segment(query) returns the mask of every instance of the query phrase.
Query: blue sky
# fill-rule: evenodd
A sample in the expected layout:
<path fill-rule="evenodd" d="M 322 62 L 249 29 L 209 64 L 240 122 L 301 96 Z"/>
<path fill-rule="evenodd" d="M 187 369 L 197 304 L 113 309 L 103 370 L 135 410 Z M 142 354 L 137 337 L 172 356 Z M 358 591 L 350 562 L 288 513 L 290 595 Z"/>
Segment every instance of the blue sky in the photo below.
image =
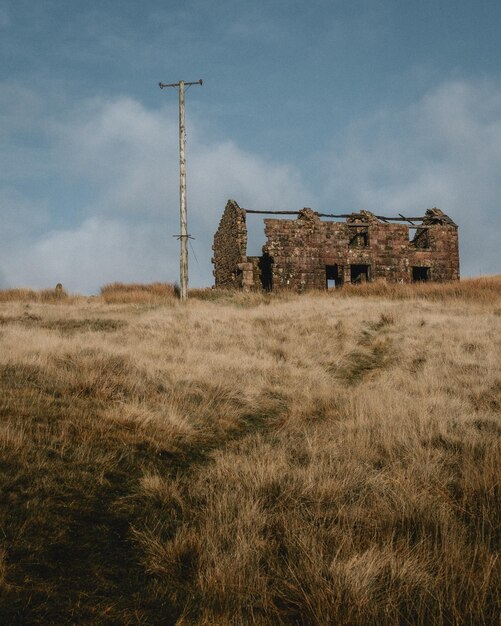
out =
<path fill-rule="evenodd" d="M 245 2 L 240 0 L 133 1 L 129 0 L 0 0 L 0 288 L 15 286 L 47 287 L 62 282 L 69 290 L 92 294 L 108 281 L 176 280 L 178 275 L 178 231 L 177 92 L 158 89 L 158 82 L 204 79 L 204 85 L 187 90 L 189 232 L 196 238 L 190 251 L 190 285 L 212 285 L 210 258 L 213 235 L 226 200 L 231 197 L 250 209 L 296 209 L 306 206 L 325 211 L 345 212 L 364 208 L 384 214 L 415 213 L 437 205 L 460 225 L 462 275 L 500 273 L 501 121 L 501 2 L 453 0 L 333 0 Z M 261 220 L 250 216 L 250 253 L 257 253 L 264 239 Z"/>

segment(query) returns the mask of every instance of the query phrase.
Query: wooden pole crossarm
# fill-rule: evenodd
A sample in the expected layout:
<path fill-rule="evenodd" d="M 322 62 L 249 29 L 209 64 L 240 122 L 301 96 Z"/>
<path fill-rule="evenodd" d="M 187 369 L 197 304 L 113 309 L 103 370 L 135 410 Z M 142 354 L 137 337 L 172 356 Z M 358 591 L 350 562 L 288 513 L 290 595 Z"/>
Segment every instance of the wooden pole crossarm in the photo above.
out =
<path fill-rule="evenodd" d="M 200 79 L 198 81 L 190 82 L 180 81 L 180 82 L 169 84 L 165 84 L 161 82 L 159 82 L 159 87 L 162 89 L 169 87 L 179 87 L 181 82 L 186 86 L 197 85 L 203 85 L 203 81 L 204 80 Z"/>

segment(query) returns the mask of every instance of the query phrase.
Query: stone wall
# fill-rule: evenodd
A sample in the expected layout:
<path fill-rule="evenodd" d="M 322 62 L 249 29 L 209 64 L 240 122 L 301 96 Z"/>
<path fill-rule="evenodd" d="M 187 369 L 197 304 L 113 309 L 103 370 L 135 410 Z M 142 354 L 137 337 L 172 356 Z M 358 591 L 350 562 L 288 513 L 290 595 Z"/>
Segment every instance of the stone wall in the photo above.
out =
<path fill-rule="evenodd" d="M 216 286 L 294 290 L 325 289 L 327 285 L 339 285 L 381 279 L 393 282 L 411 282 L 415 280 L 447 281 L 459 279 L 459 260 L 457 227 L 447 216 L 437 209 L 429 209 L 419 227 L 411 229 L 405 224 L 383 222 L 367 211 L 352 214 L 345 222 L 323 221 L 312 209 L 303 209 L 295 220 L 285 219 L 264 219 L 267 242 L 263 247 L 263 257 L 245 257 L 246 238 L 245 211 L 231 200 L 225 210 L 214 242 Z"/>
<path fill-rule="evenodd" d="M 247 245 L 246 211 L 241 209 L 235 201 L 229 199 L 214 237 L 214 244 L 212 248 L 214 253 L 212 261 L 214 265 L 215 286 L 226 288 L 240 288 L 244 286 L 244 271 L 247 275 L 245 277 L 248 284 L 248 269 L 239 266 L 247 263 L 246 251 Z"/>
<path fill-rule="evenodd" d="M 409 250 L 409 267 L 426 267 L 430 269 L 429 280 L 441 282 L 459 279 L 460 275 L 459 245 L 458 238 L 458 228 L 450 218 L 437 208 L 428 210 L 422 223 L 423 229 L 418 229 Z M 424 245 L 420 244 L 419 239 L 424 236 Z M 420 234 L 424 229 L 428 232 Z"/>

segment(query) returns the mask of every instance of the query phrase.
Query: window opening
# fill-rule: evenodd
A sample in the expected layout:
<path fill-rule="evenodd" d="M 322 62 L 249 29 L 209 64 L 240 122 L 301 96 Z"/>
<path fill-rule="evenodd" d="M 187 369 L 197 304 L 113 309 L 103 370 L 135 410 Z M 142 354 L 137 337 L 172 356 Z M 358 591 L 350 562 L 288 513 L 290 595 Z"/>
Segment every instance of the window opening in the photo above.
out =
<path fill-rule="evenodd" d="M 413 282 L 425 282 L 430 280 L 430 267 L 412 267 L 412 278 Z"/>
<path fill-rule="evenodd" d="M 418 228 L 414 236 L 411 240 L 411 242 L 416 248 L 423 249 L 429 249 L 429 232 L 427 228 Z"/>
<path fill-rule="evenodd" d="M 368 229 L 353 228 L 354 232 L 351 236 L 349 242 L 349 246 L 356 248 L 368 247 L 369 243 L 369 238 Z"/>
<path fill-rule="evenodd" d="M 351 265 L 351 282 L 357 284 L 368 282 L 370 279 L 370 265 Z"/>

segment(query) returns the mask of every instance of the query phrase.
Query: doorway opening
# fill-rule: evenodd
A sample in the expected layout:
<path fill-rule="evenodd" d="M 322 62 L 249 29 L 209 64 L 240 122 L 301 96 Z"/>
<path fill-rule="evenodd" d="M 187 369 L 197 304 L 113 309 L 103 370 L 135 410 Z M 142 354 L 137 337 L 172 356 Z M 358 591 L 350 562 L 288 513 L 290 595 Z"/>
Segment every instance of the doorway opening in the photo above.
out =
<path fill-rule="evenodd" d="M 339 269 L 339 265 L 325 265 L 326 283 L 326 289 L 338 288 L 342 286 L 342 280 Z"/>
<path fill-rule="evenodd" d="M 273 288 L 273 273 L 272 269 L 273 261 L 271 257 L 268 253 L 264 253 L 260 258 L 259 264 L 259 268 L 261 273 L 261 284 L 263 289 L 267 292 L 271 292 Z"/>

